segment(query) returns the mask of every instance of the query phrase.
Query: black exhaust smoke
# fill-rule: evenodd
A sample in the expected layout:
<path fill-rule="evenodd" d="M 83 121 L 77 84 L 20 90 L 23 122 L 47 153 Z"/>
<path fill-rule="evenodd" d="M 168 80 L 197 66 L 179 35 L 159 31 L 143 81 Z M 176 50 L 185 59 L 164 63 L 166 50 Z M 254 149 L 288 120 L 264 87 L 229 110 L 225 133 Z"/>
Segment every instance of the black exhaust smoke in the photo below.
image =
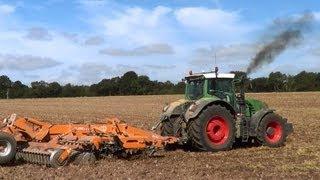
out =
<path fill-rule="evenodd" d="M 311 30 L 311 27 L 314 21 L 314 15 L 311 13 L 306 13 L 302 15 L 289 18 L 281 19 L 276 19 L 270 29 L 273 32 L 277 35 L 273 35 L 271 42 L 265 44 L 262 48 L 253 58 L 247 69 L 247 74 L 250 74 L 254 72 L 258 69 L 263 65 L 272 63 L 275 59 L 280 54 L 290 47 L 295 47 L 299 45 L 303 40 L 303 34 Z"/>

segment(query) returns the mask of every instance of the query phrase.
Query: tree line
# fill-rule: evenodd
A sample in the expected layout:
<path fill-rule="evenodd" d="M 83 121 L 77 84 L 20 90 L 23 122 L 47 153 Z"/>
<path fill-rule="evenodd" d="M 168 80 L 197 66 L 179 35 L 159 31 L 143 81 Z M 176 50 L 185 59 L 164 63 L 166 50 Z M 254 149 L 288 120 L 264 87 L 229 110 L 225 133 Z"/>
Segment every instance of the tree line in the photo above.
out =
<path fill-rule="evenodd" d="M 247 92 L 290 92 L 313 91 L 320 91 L 320 73 L 310 72 L 303 71 L 295 75 L 289 75 L 279 72 L 272 72 L 266 77 L 262 77 L 251 79 L 250 80 L 244 72 L 235 71 L 236 77 L 244 76 L 245 80 L 245 88 Z"/>
<path fill-rule="evenodd" d="M 32 82 L 30 86 L 25 85 L 20 81 L 12 82 L 9 77 L 4 75 L 0 77 L 0 98 L 38 98 L 61 97 L 79 97 L 102 96 L 130 95 L 145 95 L 168 94 L 178 94 L 184 92 L 184 83 L 182 82 L 175 84 L 169 81 L 163 82 L 155 81 L 151 81 L 149 77 L 144 75 L 138 76 L 134 71 L 129 71 L 120 77 L 116 77 L 109 79 L 104 79 L 97 84 L 93 84 L 89 86 L 85 85 L 74 85 L 70 84 L 62 85 L 57 82 L 53 82 L 49 83 L 44 81 L 38 81 Z"/>
<path fill-rule="evenodd" d="M 19 81 L 12 82 L 8 76 L 0 76 L 0 98 L 37 98 L 60 97 L 76 97 L 105 96 L 128 95 L 147 95 L 170 94 L 183 94 L 185 86 L 184 82 L 174 83 L 167 81 L 166 82 L 152 81 L 148 76 L 142 75 L 138 76 L 135 72 L 130 71 L 119 77 L 114 77 L 110 79 L 104 79 L 98 83 L 89 86 L 83 85 L 74 85 L 70 84 L 62 85 L 57 82 L 53 82 L 49 83 L 44 81 L 38 81 L 32 82 L 30 86 L 28 86 Z M 244 76 L 246 80 L 246 84 L 245 87 L 247 92 L 281 92 L 304 91 L 320 91 L 320 73 L 302 71 L 296 75 L 287 75 L 280 72 L 271 72 L 268 77 L 262 77 L 251 79 L 248 78 L 244 72 L 235 71 L 237 77 Z"/>

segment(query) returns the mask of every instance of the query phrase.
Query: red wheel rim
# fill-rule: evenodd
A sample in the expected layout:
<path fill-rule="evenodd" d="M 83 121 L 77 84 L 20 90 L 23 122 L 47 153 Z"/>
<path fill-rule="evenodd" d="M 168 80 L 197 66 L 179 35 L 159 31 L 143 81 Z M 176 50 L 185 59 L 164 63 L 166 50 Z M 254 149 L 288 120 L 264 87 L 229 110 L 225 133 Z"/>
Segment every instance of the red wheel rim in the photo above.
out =
<path fill-rule="evenodd" d="M 271 143 L 277 143 L 281 138 L 283 133 L 283 129 L 280 123 L 276 121 L 272 121 L 268 123 L 266 129 L 266 134 L 265 136 L 267 141 Z"/>
<path fill-rule="evenodd" d="M 208 125 L 207 123 L 206 131 L 208 138 L 213 145 L 219 145 L 224 144 L 229 136 L 229 132 L 230 130 L 227 122 L 224 118 L 217 116 L 209 120 Z"/>

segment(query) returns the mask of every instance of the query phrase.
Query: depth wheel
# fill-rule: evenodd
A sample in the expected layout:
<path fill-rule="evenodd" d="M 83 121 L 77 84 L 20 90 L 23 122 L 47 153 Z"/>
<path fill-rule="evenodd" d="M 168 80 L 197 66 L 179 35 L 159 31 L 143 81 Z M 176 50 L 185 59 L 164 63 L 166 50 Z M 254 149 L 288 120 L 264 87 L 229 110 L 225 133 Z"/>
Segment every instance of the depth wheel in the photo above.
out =
<path fill-rule="evenodd" d="M 287 123 L 285 119 L 274 113 L 270 113 L 265 116 L 261 121 L 258 128 L 258 139 L 261 144 L 264 145 L 271 147 L 278 147 L 283 146 L 286 140 L 286 138 L 288 134 L 285 127 L 286 123 Z"/>
<path fill-rule="evenodd" d="M 51 155 L 50 158 L 50 166 L 56 168 L 61 167 L 67 165 L 69 158 L 70 157 L 64 158 L 63 157 L 63 153 L 66 151 L 63 149 L 55 149 Z"/>
<path fill-rule="evenodd" d="M 206 151 L 220 151 L 227 150 L 231 149 L 234 143 L 235 139 L 235 122 L 231 113 L 226 108 L 219 105 L 212 105 L 207 107 L 194 119 L 189 122 L 188 127 L 188 135 L 191 142 L 192 146 L 199 150 Z"/>
<path fill-rule="evenodd" d="M 13 136 L 9 134 L 4 132 L 0 132 L 0 164 L 7 164 L 11 162 L 14 158 L 16 154 L 17 143 Z"/>

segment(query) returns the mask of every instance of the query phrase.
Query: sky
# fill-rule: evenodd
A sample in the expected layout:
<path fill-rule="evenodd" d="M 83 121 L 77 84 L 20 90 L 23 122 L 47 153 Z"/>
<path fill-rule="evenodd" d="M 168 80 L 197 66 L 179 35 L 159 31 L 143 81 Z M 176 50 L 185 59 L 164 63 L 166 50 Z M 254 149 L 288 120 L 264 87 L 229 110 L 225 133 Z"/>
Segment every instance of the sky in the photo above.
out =
<path fill-rule="evenodd" d="M 27 84 L 33 81 L 44 80 L 50 82 L 56 81 L 63 84 L 69 83 L 76 84 L 89 84 L 96 83 L 103 79 L 121 75 L 126 72 L 132 70 L 141 75 L 147 75 L 153 80 L 178 82 L 191 70 L 195 72 L 210 71 L 216 66 L 220 67 L 220 72 L 228 72 L 232 70 L 238 70 L 245 71 L 252 58 L 271 37 L 270 32 L 274 31 L 276 20 L 296 17 L 306 12 L 311 13 L 314 18 L 314 28 L 303 35 L 303 41 L 298 46 L 288 48 L 270 64 L 267 64 L 249 76 L 254 77 L 266 76 L 273 71 L 280 71 L 290 74 L 295 74 L 303 70 L 319 72 L 320 68 L 320 2 L 316 0 L 284 0 L 280 1 L 274 0 L 264 1 L 240 0 L 236 1 L 226 0 L 164 0 L 160 1 L 146 0 L 32 0 L 25 1 L 0 0 L 0 73 L 8 76 L 13 80 L 19 80 Z"/>

